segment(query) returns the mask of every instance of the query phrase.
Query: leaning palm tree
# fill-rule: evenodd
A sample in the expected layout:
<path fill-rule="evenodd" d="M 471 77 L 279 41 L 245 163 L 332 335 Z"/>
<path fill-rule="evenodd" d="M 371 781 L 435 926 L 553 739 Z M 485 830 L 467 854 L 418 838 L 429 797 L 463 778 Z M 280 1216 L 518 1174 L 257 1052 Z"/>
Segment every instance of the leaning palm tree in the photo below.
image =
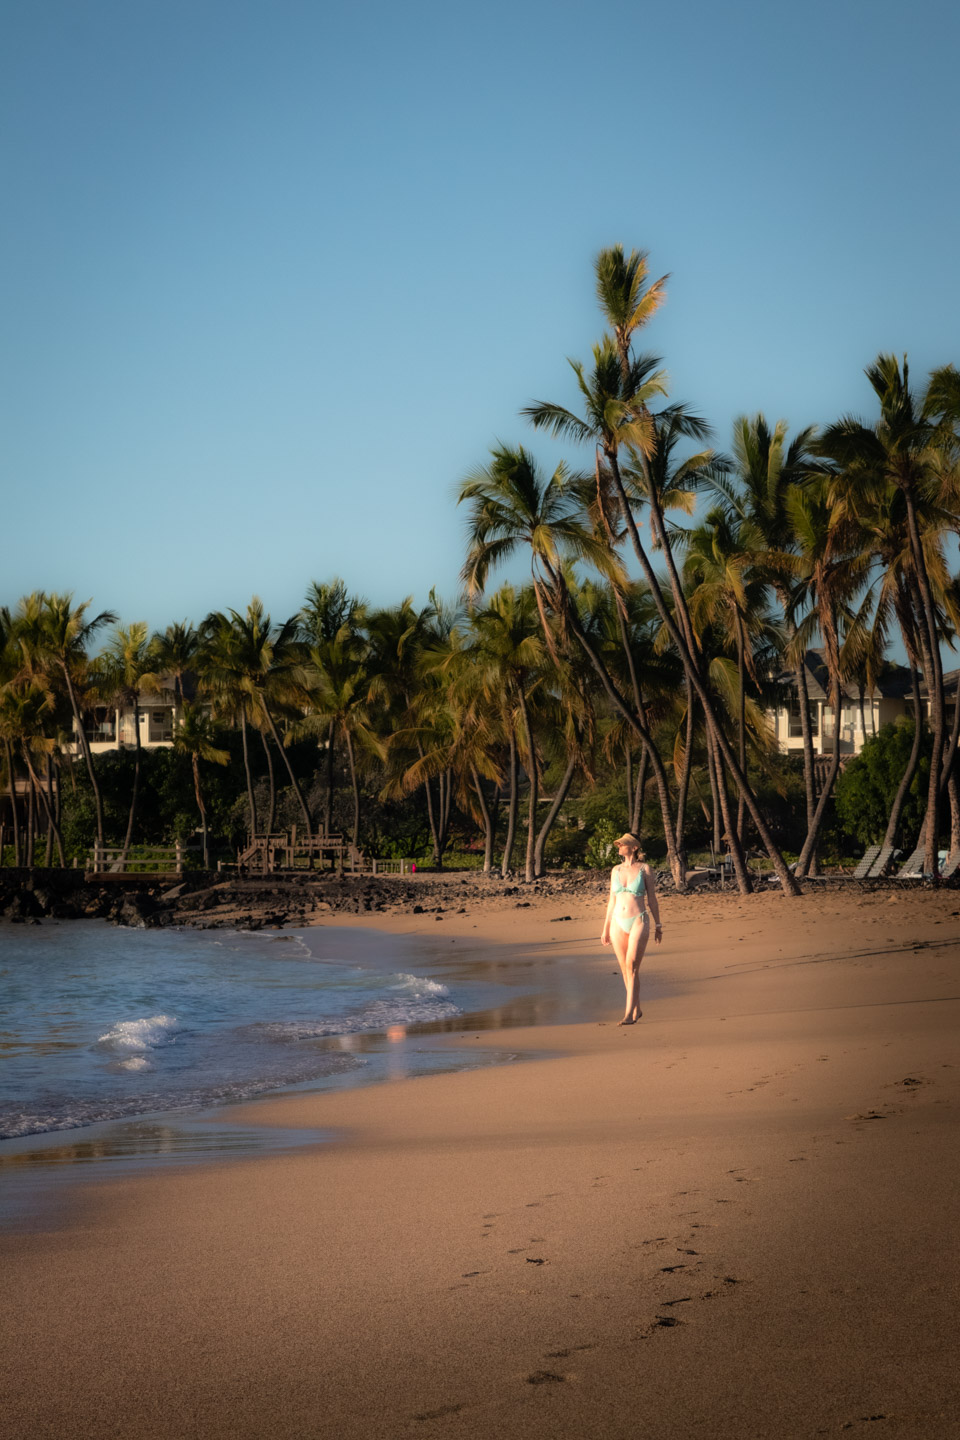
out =
<path fill-rule="evenodd" d="M 211 719 L 197 702 L 184 702 L 177 727 L 174 733 L 174 750 L 190 759 L 196 801 L 201 820 L 203 867 L 209 870 L 208 826 L 206 805 L 202 789 L 200 762 L 213 763 L 224 766 L 230 761 L 228 752 L 216 744 L 217 736 Z"/>
<path fill-rule="evenodd" d="M 640 356 L 623 369 L 615 342 L 608 337 L 593 351 L 594 363 L 589 376 L 582 365 L 570 361 L 582 396 L 582 417 L 552 402 L 536 402 L 521 411 L 536 428 L 546 429 L 555 436 L 593 445 L 603 457 L 604 466 L 597 465 L 598 493 L 605 485 L 604 513 L 616 506 L 637 560 L 671 640 L 683 661 L 684 669 L 702 707 L 707 727 L 742 793 L 754 824 L 786 893 L 797 894 L 800 889 L 784 861 L 727 738 L 699 663 L 693 630 L 659 494 L 648 460 L 656 447 L 656 426 L 649 404 L 666 390 L 666 379 L 654 357 Z M 669 603 L 640 535 L 621 465 L 621 453 L 627 451 L 644 481 L 644 497 L 650 509 L 651 533 L 666 562 L 673 603 Z M 751 885 L 744 865 L 737 864 L 740 888 L 748 892 Z M 702 437 L 702 422 L 697 422 L 696 433 Z"/>
<path fill-rule="evenodd" d="M 614 707 L 645 747 L 653 767 L 663 814 L 668 860 L 677 887 L 685 887 L 685 873 L 675 842 L 668 777 L 646 717 L 625 619 L 625 605 L 618 604 L 624 657 L 633 690 L 629 701 L 620 689 L 582 622 L 570 584 L 568 562 L 585 562 L 601 574 L 622 598 L 628 582 L 616 551 L 604 534 L 610 523 L 602 484 L 598 482 L 596 503 L 589 514 L 585 513 L 583 483 L 572 480 L 565 466 L 560 466 L 546 480 L 526 449 L 498 446 L 492 451 L 492 463 L 475 472 L 460 486 L 459 503 L 469 502 L 468 555 L 460 575 L 469 596 L 480 595 L 491 570 L 526 549 L 530 550 L 532 583 L 547 649 L 556 663 L 560 662 L 551 614 L 561 641 L 571 640 L 581 648 Z"/>

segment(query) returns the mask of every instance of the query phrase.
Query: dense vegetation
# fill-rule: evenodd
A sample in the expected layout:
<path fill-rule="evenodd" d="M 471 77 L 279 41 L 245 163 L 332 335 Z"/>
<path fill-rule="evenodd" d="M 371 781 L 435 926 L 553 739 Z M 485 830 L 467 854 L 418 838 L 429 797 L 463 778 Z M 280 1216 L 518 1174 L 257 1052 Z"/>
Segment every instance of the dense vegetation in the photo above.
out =
<path fill-rule="evenodd" d="M 5 785 L 26 782 L 27 817 L 18 819 L 7 861 L 65 864 L 96 841 L 130 847 L 201 833 L 204 860 L 239 849 L 246 835 L 288 826 L 344 832 L 373 854 L 414 854 L 441 865 L 452 849 L 533 879 L 549 863 L 604 863 L 608 841 L 622 828 L 642 829 L 650 853 L 665 860 L 680 886 L 693 849 L 728 850 L 742 890 L 750 889 L 747 849 L 763 852 L 789 892 L 825 853 L 873 840 L 910 843 L 922 829 L 930 872 L 949 819 L 950 845 L 960 845 L 960 814 L 955 773 L 960 705 L 949 728 L 940 646 L 955 639 L 960 594 L 947 562 L 947 543 L 960 527 L 960 373 L 945 365 L 915 392 L 906 361 L 881 355 L 867 371 L 879 413 L 795 432 L 758 414 L 736 420 L 729 454 L 711 447 L 708 423 L 687 405 L 669 401 L 662 363 L 634 344 L 665 298 L 665 279 L 649 282 L 645 255 L 615 247 L 596 258 L 596 292 L 608 328 L 587 363 L 571 362 L 580 399 L 577 411 L 543 400 L 523 409 L 527 421 L 590 457 L 586 469 L 565 462 L 546 474 L 526 447 L 497 446 L 459 488 L 469 533 L 460 599 L 372 609 L 337 579 L 311 585 L 299 614 L 276 624 L 258 600 L 150 635 L 142 623 L 124 626 L 65 595 L 36 592 L 0 614 L 0 737 Z M 869 694 L 884 671 L 887 642 L 896 631 L 909 658 L 913 718 L 874 739 L 841 775 L 839 746 L 817 780 L 803 656 L 813 643 L 822 647 L 836 717 L 845 684 Z M 101 706 L 148 704 L 162 677 L 172 677 L 181 717 L 169 750 L 130 749 L 93 758 L 80 721 Z M 799 696 L 804 748 L 797 763 L 778 754 L 766 711 L 784 692 L 786 675 Z M 494 585 L 498 566 L 520 559 L 530 583 Z M 799 855 L 794 874 L 785 865 L 784 847 Z"/>

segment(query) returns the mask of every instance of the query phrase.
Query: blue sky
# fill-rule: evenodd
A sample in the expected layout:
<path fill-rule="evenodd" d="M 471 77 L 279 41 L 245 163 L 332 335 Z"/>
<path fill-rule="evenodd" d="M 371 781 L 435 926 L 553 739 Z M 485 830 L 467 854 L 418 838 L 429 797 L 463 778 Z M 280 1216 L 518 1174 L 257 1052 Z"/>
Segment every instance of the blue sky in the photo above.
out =
<path fill-rule="evenodd" d="M 452 501 L 457 480 L 483 460 L 493 439 L 524 442 L 547 462 L 559 454 L 517 417 L 533 397 L 574 402 L 565 355 L 586 356 L 601 327 L 592 292 L 592 256 L 606 243 L 649 249 L 652 273 L 671 272 L 668 303 L 645 336 L 672 374 L 672 396 L 695 403 L 725 445 L 734 414 L 762 409 L 797 426 L 871 409 L 862 369 L 880 350 L 908 351 L 914 375 L 960 357 L 956 81 L 960 12 L 949 3 L 836 0 L 803 4 L 583 4 L 493 0 L 483 8 L 424 3 L 354 6 L 267 0 L 47 0 L 35 6 L 4 0 L 0 8 L 0 161 L 6 221 L 0 232 L 0 451 L 5 541 L 0 602 L 35 588 L 63 589 L 156 626 L 261 596 L 277 617 L 297 609 L 309 581 L 338 574 L 377 605 L 456 589 L 465 520 Z"/>

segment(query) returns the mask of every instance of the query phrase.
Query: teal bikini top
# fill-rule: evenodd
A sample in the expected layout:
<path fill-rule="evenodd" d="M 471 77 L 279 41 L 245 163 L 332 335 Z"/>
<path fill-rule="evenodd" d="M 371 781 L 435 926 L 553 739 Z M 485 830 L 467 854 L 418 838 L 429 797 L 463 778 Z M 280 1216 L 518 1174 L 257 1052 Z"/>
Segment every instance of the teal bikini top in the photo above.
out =
<path fill-rule="evenodd" d="M 644 876 L 642 868 L 635 879 L 625 886 L 622 884 L 618 867 L 615 874 L 614 893 L 629 893 L 636 897 L 645 890 L 644 883 Z"/>

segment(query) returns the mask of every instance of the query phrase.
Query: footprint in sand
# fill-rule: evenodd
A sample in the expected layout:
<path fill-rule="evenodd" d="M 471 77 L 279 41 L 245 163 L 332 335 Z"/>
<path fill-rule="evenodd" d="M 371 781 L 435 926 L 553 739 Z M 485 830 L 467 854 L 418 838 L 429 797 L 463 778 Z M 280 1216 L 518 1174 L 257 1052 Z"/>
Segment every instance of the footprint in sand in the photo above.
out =
<path fill-rule="evenodd" d="M 533 1385 L 547 1384 L 552 1383 L 564 1383 L 568 1377 L 551 1371 L 543 1370 L 537 1370 L 526 1376 L 526 1383 Z"/>

